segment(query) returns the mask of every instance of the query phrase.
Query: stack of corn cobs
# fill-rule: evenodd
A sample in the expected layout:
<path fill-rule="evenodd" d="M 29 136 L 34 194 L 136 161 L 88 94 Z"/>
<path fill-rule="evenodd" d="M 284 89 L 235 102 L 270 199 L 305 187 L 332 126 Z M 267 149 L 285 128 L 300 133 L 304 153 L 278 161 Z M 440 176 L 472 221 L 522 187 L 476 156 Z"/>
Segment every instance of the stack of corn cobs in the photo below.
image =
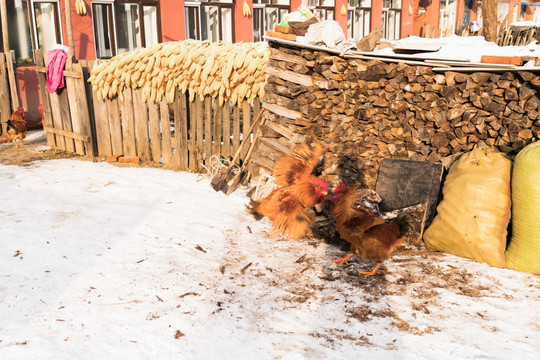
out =
<path fill-rule="evenodd" d="M 231 43 L 184 40 L 184 41 L 161 43 L 145 48 L 117 55 L 106 62 L 99 63 L 93 68 L 89 81 L 100 99 L 118 97 L 122 102 L 124 88 L 142 89 L 143 101 L 159 102 L 165 94 L 168 103 L 173 103 L 177 87 L 183 93 L 189 92 L 190 102 L 198 95 L 201 100 L 207 95 L 218 99 L 220 105 L 229 100 L 233 105 L 246 100 L 251 103 L 255 97 L 263 98 L 267 76 L 265 71 L 270 52 L 265 42 L 249 43 Z"/>

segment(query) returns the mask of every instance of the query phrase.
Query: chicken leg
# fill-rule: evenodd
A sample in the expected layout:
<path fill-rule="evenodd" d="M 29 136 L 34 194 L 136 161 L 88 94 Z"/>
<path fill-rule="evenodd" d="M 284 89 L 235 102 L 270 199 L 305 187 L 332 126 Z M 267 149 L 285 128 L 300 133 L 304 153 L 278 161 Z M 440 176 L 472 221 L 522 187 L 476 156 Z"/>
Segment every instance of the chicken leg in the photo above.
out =
<path fill-rule="evenodd" d="M 350 254 L 343 258 L 332 260 L 330 261 L 333 263 L 338 263 L 339 266 L 346 265 L 350 264 L 347 262 L 353 257 L 357 256 L 356 255 L 351 253 L 352 254 Z"/>
<path fill-rule="evenodd" d="M 382 264 L 382 263 L 383 262 L 379 263 L 369 272 L 361 272 L 358 274 L 362 274 L 366 276 L 366 277 L 375 275 L 376 273 L 377 275 L 378 270 Z"/>

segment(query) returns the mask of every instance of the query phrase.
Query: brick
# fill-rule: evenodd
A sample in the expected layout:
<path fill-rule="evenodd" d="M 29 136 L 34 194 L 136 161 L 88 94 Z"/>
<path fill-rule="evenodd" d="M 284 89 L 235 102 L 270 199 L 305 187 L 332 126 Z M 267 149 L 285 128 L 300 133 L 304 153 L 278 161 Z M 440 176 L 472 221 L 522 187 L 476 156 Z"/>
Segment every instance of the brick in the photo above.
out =
<path fill-rule="evenodd" d="M 135 157 L 137 156 L 133 157 L 120 157 L 118 160 L 119 163 L 139 163 L 139 157 Z"/>
<path fill-rule="evenodd" d="M 121 153 L 120 155 L 116 155 L 108 156 L 106 160 L 108 162 L 118 162 L 120 157 L 122 157 Z"/>
<path fill-rule="evenodd" d="M 481 59 L 482 64 L 483 63 L 502 64 L 508 64 L 520 66 L 523 64 L 523 58 L 518 56 L 497 56 L 483 55 Z"/>

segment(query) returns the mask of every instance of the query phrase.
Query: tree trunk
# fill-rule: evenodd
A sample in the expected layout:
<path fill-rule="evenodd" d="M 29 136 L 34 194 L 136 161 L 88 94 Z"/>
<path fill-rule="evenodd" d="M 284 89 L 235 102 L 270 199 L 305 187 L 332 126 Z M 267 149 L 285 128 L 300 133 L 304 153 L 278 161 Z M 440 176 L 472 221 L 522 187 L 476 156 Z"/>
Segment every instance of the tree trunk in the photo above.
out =
<path fill-rule="evenodd" d="M 483 34 L 486 40 L 490 42 L 497 42 L 497 6 L 498 0 L 484 0 L 482 4 Z"/>

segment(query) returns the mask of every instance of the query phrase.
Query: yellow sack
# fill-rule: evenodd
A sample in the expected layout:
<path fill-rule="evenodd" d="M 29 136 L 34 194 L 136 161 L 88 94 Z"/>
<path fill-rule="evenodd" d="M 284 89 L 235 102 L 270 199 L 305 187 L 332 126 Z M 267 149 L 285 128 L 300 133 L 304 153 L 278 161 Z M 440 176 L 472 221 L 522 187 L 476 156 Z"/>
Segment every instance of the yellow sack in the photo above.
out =
<path fill-rule="evenodd" d="M 540 140 L 527 146 L 516 156 L 512 173 L 512 236 L 510 244 L 505 254 L 508 268 L 512 269 L 536 274 L 540 274 Z"/>
<path fill-rule="evenodd" d="M 437 208 L 437 215 L 424 235 L 426 246 L 430 249 L 446 252 L 459 256 L 473 259 L 479 262 L 484 262 L 492 266 L 505 267 L 505 258 L 504 253 L 506 245 L 507 229 L 510 219 L 511 198 L 510 189 L 511 161 L 507 159 L 499 152 L 490 148 L 475 149 L 463 155 L 452 165 L 443 186 L 443 198 Z"/>

